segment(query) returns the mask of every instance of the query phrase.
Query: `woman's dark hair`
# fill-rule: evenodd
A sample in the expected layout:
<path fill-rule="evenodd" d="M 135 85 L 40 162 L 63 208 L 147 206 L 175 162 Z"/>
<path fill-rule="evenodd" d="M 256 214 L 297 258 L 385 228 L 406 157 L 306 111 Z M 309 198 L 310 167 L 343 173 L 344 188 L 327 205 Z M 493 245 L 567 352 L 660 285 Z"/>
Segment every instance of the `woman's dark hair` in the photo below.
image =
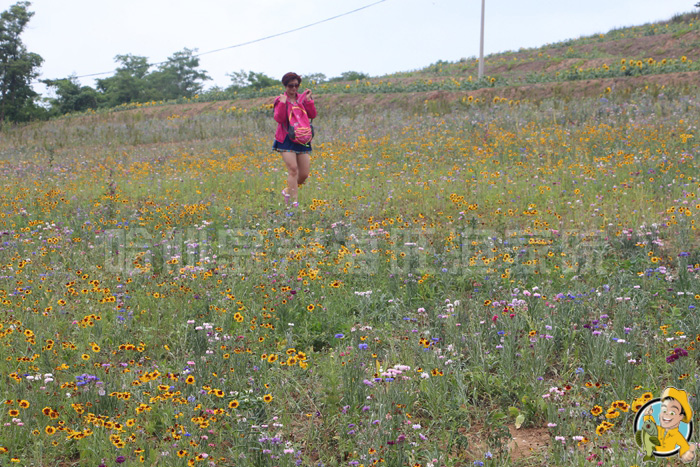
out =
<path fill-rule="evenodd" d="M 300 85 L 302 81 L 302 80 L 301 76 L 293 72 L 287 72 L 282 78 L 282 82 L 285 87 L 293 80 L 297 79 Z"/>

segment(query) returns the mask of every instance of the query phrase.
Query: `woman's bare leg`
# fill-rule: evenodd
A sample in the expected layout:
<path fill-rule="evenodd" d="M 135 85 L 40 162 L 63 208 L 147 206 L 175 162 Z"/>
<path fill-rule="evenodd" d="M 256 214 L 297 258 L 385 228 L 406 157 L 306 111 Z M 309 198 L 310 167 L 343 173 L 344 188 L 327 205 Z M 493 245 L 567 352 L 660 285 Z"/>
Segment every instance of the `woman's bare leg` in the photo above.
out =
<path fill-rule="evenodd" d="M 282 152 L 282 157 L 288 172 L 286 193 L 290 198 L 292 202 L 296 202 L 298 198 L 298 185 L 299 169 L 297 161 L 297 154 L 293 152 Z"/>
<path fill-rule="evenodd" d="M 297 183 L 299 186 L 303 184 L 308 177 L 310 172 L 310 157 L 308 153 L 302 153 L 297 155 L 297 166 L 298 170 Z"/>

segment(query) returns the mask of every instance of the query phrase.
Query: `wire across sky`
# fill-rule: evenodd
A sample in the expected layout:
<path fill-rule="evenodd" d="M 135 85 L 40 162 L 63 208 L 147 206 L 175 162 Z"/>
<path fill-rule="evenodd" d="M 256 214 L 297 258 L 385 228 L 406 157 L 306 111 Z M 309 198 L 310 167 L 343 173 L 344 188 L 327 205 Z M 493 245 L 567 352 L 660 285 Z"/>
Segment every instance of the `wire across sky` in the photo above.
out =
<path fill-rule="evenodd" d="M 200 53 L 193 54 L 193 57 L 198 57 L 245 46 L 293 33 L 306 29 L 347 16 L 351 15 L 363 10 L 370 8 L 387 1 L 388 0 L 379 0 L 375 2 L 340 14 L 282 32 L 266 36 L 237 44 L 216 49 Z M 87 78 L 105 75 L 115 73 L 116 69 L 110 71 L 74 76 L 74 78 Z M 162 62 L 149 63 L 148 66 L 156 66 L 167 63 L 169 61 L 160 61 Z"/>

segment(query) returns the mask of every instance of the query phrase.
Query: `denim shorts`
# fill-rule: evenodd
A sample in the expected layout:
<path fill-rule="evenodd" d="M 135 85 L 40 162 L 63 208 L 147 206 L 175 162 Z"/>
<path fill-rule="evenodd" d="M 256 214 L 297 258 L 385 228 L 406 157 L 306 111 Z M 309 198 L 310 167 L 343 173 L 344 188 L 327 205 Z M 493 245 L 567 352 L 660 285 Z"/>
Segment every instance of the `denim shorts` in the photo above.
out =
<path fill-rule="evenodd" d="M 281 143 L 276 140 L 274 141 L 272 149 L 279 152 L 293 152 L 298 154 L 303 153 L 312 153 L 312 148 L 310 143 L 307 145 L 303 145 L 298 143 L 292 142 L 288 135 L 286 134 L 284 142 Z"/>

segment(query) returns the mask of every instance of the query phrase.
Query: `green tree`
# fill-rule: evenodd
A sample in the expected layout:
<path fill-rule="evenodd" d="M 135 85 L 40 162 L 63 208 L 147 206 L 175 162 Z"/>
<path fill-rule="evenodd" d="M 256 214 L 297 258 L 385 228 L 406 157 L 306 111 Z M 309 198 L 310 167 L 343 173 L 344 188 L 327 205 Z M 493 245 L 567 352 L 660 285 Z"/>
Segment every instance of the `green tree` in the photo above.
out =
<path fill-rule="evenodd" d="M 97 108 L 99 102 L 100 96 L 96 90 L 88 86 L 81 86 L 75 77 L 72 76 L 67 78 L 54 80 L 43 80 L 42 82 L 48 87 L 53 89 L 57 97 L 49 100 L 52 112 L 61 115 L 72 112 L 78 112 Z"/>
<path fill-rule="evenodd" d="M 103 79 L 97 79 L 97 89 L 103 93 L 107 106 L 111 107 L 120 105 L 125 103 L 145 101 L 149 98 L 148 94 L 146 77 L 150 66 L 146 57 L 128 54 L 124 55 L 117 55 L 114 59 L 122 65 L 116 71 L 116 75 Z"/>
<path fill-rule="evenodd" d="M 247 72 L 243 70 L 239 72 L 233 72 L 227 75 L 231 78 L 232 84 L 226 89 L 230 91 L 237 91 L 245 89 L 251 89 L 258 90 L 278 85 L 279 81 L 264 74 L 251 71 Z"/>
<path fill-rule="evenodd" d="M 369 78 L 369 75 L 361 72 L 351 71 L 344 72 L 338 77 L 331 78 L 329 81 L 333 82 L 336 81 L 347 81 L 364 80 Z"/>
<path fill-rule="evenodd" d="M 322 73 L 309 73 L 311 74 L 306 74 L 302 76 L 304 84 L 311 84 L 311 82 L 313 82 L 317 84 L 325 82 L 327 79 L 326 75 Z"/>
<path fill-rule="evenodd" d="M 150 74 L 148 80 L 151 86 L 150 89 L 159 93 L 158 99 L 174 99 L 182 97 L 191 98 L 202 92 L 203 86 L 203 81 L 211 79 L 206 72 L 198 70 L 199 64 L 199 58 L 194 55 L 197 49 L 191 50 L 186 48 L 182 51 L 176 52 L 164 63 L 160 65 L 159 70 Z"/>
<path fill-rule="evenodd" d="M 38 96 L 31 86 L 31 81 L 39 75 L 38 69 L 43 62 L 43 58 L 38 54 L 28 52 L 20 37 L 30 19 L 34 13 L 27 10 L 31 2 L 21 1 L 0 14 L 0 124 L 6 120 L 15 122 L 28 120 L 37 114 L 38 108 L 35 102 Z"/>

